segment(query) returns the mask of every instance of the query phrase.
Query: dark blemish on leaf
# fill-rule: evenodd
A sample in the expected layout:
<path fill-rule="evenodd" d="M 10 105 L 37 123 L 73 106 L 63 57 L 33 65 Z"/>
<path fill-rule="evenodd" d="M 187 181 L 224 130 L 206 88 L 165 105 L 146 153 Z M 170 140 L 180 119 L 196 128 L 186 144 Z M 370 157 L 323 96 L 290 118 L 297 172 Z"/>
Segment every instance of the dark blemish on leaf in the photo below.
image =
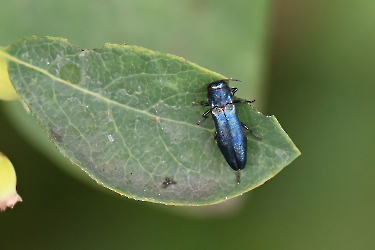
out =
<path fill-rule="evenodd" d="M 64 137 L 64 136 L 60 130 L 54 127 L 51 127 L 49 131 L 51 136 L 54 140 L 58 142 L 62 142 L 62 141 Z"/>
<path fill-rule="evenodd" d="M 177 184 L 177 182 L 176 182 L 172 179 L 168 177 L 166 177 L 164 182 L 162 184 L 163 188 L 167 188 L 169 185 L 173 184 Z"/>
<path fill-rule="evenodd" d="M 151 119 L 153 121 L 158 121 L 160 119 L 158 117 L 154 116 L 152 116 Z"/>
<path fill-rule="evenodd" d="M 70 64 L 65 64 L 65 65 L 61 67 L 60 74 L 60 78 L 64 80 L 74 84 L 78 84 L 80 82 L 81 78 L 81 69 L 77 66 L 75 64 L 69 63 Z"/>

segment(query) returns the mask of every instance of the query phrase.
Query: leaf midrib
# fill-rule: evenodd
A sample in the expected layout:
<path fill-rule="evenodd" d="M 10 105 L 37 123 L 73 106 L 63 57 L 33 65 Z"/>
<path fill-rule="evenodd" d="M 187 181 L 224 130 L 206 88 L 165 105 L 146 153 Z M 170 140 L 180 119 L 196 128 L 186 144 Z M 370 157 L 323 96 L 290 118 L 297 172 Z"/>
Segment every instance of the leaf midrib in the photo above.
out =
<path fill-rule="evenodd" d="M 143 110 L 140 110 L 107 98 L 99 94 L 80 87 L 62 79 L 55 76 L 45 70 L 23 61 L 4 52 L 4 51 L 0 50 L 0 54 L 9 60 L 35 70 L 49 77 L 53 80 L 62 83 L 82 92 L 96 97 L 108 103 L 110 103 L 131 111 L 140 113 L 150 117 L 155 117 L 155 118 L 173 123 L 181 124 L 187 126 L 196 127 L 194 128 L 212 132 L 212 129 L 205 128 L 201 126 L 180 121 L 174 120 L 156 115 Z"/>

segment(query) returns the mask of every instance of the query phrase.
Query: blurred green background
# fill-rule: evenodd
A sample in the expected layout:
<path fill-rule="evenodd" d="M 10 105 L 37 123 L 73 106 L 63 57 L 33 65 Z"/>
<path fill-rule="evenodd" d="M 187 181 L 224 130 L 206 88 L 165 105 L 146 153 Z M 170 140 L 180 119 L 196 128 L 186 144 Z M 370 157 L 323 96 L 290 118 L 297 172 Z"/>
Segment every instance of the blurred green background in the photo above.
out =
<path fill-rule="evenodd" d="M 0 150 L 8 156 L 16 168 L 18 179 L 18 191 L 25 201 L 0 214 L 0 249 L 250 249 L 375 249 L 375 181 L 374 127 L 375 91 L 375 2 L 362 0 L 301 1 L 297 0 L 271 1 L 220 0 L 150 1 L 107 0 L 79 1 L 18 0 L 14 1 L 2 1 L 0 11 L 0 46 L 6 46 L 29 35 L 65 37 L 80 48 L 102 47 L 105 42 L 131 44 L 181 56 L 197 64 L 226 76 L 241 79 L 239 94 L 243 97 L 257 100 L 254 106 L 265 114 L 274 114 L 303 154 L 275 177 L 254 190 L 223 204 L 199 208 L 170 207 L 127 199 L 102 188 L 92 188 L 68 174 L 22 136 L 8 117 L 4 104 L 0 102 Z"/>

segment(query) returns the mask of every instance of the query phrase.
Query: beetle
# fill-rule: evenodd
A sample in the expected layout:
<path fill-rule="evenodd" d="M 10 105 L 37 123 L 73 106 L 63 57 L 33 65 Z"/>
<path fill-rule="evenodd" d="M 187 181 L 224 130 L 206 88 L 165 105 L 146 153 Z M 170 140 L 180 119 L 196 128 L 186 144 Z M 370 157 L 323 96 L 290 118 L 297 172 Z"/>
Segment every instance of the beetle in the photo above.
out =
<path fill-rule="evenodd" d="M 196 105 L 208 106 L 211 108 L 202 114 L 203 120 L 199 121 L 198 125 L 206 119 L 210 112 L 214 121 L 216 130 L 215 137 L 218 146 L 222 154 L 230 167 L 237 172 L 237 182 L 240 183 L 239 171 L 245 168 L 247 159 L 247 138 L 242 128 L 243 128 L 249 131 L 258 139 L 262 139 L 261 137 L 253 133 L 252 130 L 239 120 L 238 113 L 235 104 L 238 103 L 252 103 L 256 101 L 234 100 L 234 95 L 238 89 L 229 87 L 229 81 L 239 81 L 234 79 L 223 79 L 212 82 L 201 87 L 197 92 L 197 93 L 207 85 L 207 103 L 201 102 L 193 103 Z"/>

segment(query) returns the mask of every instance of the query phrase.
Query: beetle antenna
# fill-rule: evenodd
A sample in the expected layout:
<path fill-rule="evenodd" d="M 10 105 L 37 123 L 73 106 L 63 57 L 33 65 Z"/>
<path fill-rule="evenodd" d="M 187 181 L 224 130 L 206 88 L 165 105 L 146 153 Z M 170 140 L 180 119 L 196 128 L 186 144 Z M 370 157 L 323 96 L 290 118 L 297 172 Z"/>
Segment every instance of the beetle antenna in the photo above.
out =
<path fill-rule="evenodd" d="M 207 84 L 206 84 L 201 87 L 196 91 L 195 95 L 197 95 L 203 88 L 208 86 L 210 83 L 209 83 Z"/>
<path fill-rule="evenodd" d="M 231 78 L 229 79 L 224 79 L 222 80 L 229 81 L 234 81 L 243 82 L 240 80 Z"/>

